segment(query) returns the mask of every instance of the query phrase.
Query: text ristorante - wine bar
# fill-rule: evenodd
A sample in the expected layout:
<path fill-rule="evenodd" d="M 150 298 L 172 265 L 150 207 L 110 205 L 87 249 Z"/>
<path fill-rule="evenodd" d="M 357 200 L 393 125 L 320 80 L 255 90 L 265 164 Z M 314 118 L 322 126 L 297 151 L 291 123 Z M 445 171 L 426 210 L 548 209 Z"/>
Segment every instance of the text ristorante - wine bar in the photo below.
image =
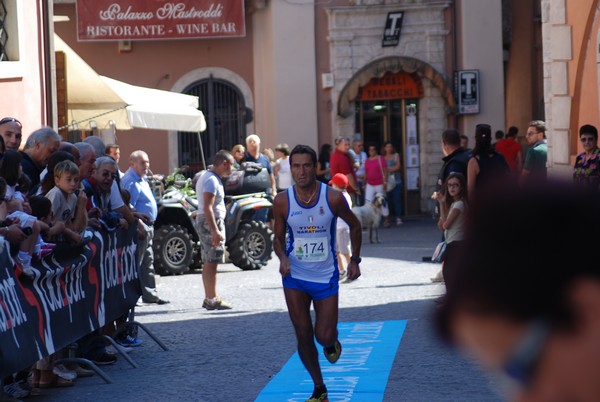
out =
<path fill-rule="evenodd" d="M 120 0 L 111 3 L 88 0 L 77 0 L 77 10 L 78 40 L 83 41 L 157 40 L 164 39 L 197 39 L 208 38 L 245 37 L 245 23 L 244 0 L 179 0 L 170 2 L 163 0 Z"/>

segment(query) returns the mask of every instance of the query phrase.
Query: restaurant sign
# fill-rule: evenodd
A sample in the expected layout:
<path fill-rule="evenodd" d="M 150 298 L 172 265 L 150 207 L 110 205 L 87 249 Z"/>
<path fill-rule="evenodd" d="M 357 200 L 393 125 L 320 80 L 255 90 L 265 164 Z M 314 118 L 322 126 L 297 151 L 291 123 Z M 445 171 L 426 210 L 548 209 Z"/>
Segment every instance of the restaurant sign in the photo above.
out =
<path fill-rule="evenodd" d="M 221 38 L 246 36 L 245 21 L 244 0 L 177 0 L 173 1 L 163 0 L 116 0 L 111 2 L 92 0 L 77 0 L 78 41 L 107 41 L 140 40 Z"/>

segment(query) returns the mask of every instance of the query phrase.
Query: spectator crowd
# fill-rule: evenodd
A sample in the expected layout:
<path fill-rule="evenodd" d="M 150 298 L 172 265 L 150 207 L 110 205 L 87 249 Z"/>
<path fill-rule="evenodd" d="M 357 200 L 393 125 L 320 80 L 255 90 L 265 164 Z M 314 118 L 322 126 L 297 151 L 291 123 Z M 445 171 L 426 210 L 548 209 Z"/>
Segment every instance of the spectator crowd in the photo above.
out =
<path fill-rule="evenodd" d="M 43 127 L 32 132 L 22 145 L 22 125 L 17 119 L 8 117 L 0 120 L 0 235 L 9 243 L 16 270 L 23 275 L 35 277 L 35 262 L 63 249 L 81 247 L 91 239 L 94 230 L 113 231 L 137 225 L 139 272 L 142 293 L 140 303 L 168 304 L 158 293 L 154 276 L 152 243 L 154 222 L 157 216 L 156 200 L 147 180 L 150 163 L 147 153 L 139 149 L 130 154 L 128 171 L 119 171 L 120 148 L 115 144 L 105 144 L 99 137 L 91 136 L 76 144 L 65 141 L 51 127 Z M 499 129 L 495 133 L 496 142 L 492 142 L 492 127 L 487 124 L 477 124 L 474 134 L 475 146 L 470 150 L 465 142 L 468 138 L 455 129 L 447 129 L 441 134 L 442 164 L 432 199 L 439 205 L 439 227 L 447 244 L 442 270 L 432 281 L 446 281 L 446 286 L 453 286 L 452 264 L 445 264 L 463 253 L 465 219 L 477 195 L 503 184 L 507 192 L 520 187 L 534 186 L 547 179 L 547 151 L 546 128 L 544 121 L 534 120 L 529 123 L 525 138 L 529 145 L 525 153 L 517 140 L 518 128 L 510 127 L 506 134 Z M 316 178 L 342 192 L 350 207 L 368 205 L 379 192 L 387 200 L 383 226 L 403 225 L 403 159 L 392 142 L 367 144 L 367 153 L 362 140 L 338 136 L 333 145 L 323 144 L 320 148 L 316 168 Z M 223 248 L 225 236 L 222 226 L 223 199 L 221 178 L 250 161 L 267 169 L 269 180 L 268 192 L 274 195 L 287 190 L 294 185 L 288 144 L 282 143 L 274 147 L 261 149 L 261 138 L 253 133 L 247 137 L 245 144 L 236 144 L 230 152 L 220 151 L 209 170 L 214 174 L 201 179 L 199 195 L 205 222 L 205 258 L 212 276 L 204 278 L 206 296 L 203 307 L 210 310 L 231 308 L 216 292 L 216 267 L 223 254 L 207 254 Z M 2 379 L 3 392 L 15 398 L 23 398 L 40 388 L 73 386 L 77 377 L 93 375 L 91 371 L 80 365 L 54 364 L 67 353 L 62 350 L 37 362 L 30 368 Z M 99 365 L 116 363 L 118 353 L 98 335 L 114 336 L 123 351 L 131 351 L 142 343 L 133 330 L 122 330 L 135 313 L 134 309 L 81 340 L 79 354 Z M 597 128 L 591 125 L 585 125 L 578 131 L 583 151 L 577 155 L 573 170 L 573 181 L 588 190 L 598 191 L 600 184 L 600 167 Z M 345 277 L 351 249 L 347 225 L 337 226 L 339 279 Z"/>
<path fill-rule="evenodd" d="M 136 150 L 130 156 L 129 169 L 121 174 L 117 164 L 120 154 L 119 145 L 105 144 L 99 137 L 91 136 L 74 144 L 63 140 L 55 130 L 49 127 L 43 127 L 32 132 L 22 145 L 22 126 L 18 119 L 8 117 L 0 120 L 0 234 L 8 244 L 16 274 L 33 278 L 40 274 L 35 269 L 36 263 L 53 254 L 82 247 L 93 238 L 93 231 L 116 231 L 136 224 L 138 236 L 138 270 L 143 295 L 137 305 L 148 303 L 165 304 L 169 302 L 158 296 L 154 276 L 152 249 L 152 228 L 156 215 L 156 201 L 145 177 L 149 167 L 148 155 L 144 151 Z M 1 383 L 4 397 L 22 398 L 35 393 L 41 388 L 73 386 L 77 377 L 93 375 L 93 371 L 79 364 L 54 364 L 60 359 L 68 355 L 66 350 L 60 350 L 34 363 L 31 367 L 3 378 Z M 134 307 L 128 313 L 77 341 L 77 355 L 97 365 L 116 363 L 118 352 L 129 352 L 142 343 L 136 336 L 134 327 L 125 324 L 134 317 Z M 118 350 L 101 335 L 113 337 L 118 346 Z"/>

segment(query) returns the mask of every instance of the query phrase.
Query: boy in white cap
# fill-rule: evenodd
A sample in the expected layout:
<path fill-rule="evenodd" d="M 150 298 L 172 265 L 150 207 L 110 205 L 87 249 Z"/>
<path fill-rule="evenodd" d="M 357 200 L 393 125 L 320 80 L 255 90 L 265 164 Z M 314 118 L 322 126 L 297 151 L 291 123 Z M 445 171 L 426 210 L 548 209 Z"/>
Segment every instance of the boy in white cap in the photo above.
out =
<path fill-rule="evenodd" d="M 338 263 L 339 275 L 340 280 L 344 279 L 346 275 L 346 271 L 345 267 L 349 264 L 351 255 L 351 246 L 349 226 L 344 220 L 338 218 L 336 229 L 336 247 Z M 351 198 L 346 189 L 348 185 L 348 181 L 347 176 L 341 173 L 336 173 L 329 182 L 332 187 L 342 192 L 349 206 L 352 206 Z"/>

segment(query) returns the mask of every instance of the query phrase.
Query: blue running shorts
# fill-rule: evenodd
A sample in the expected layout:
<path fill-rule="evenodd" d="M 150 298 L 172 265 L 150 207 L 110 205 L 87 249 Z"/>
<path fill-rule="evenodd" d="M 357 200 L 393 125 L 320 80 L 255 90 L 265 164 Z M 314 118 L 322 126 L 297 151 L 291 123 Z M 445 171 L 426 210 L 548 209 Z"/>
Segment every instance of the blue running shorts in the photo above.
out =
<path fill-rule="evenodd" d="M 329 283 L 320 283 L 307 281 L 294 278 L 289 274 L 285 277 L 282 278 L 283 288 L 294 289 L 307 293 L 313 300 L 322 300 L 328 297 L 338 294 L 339 288 L 339 281 L 338 283 L 339 276 L 338 272 L 335 272 Z"/>

